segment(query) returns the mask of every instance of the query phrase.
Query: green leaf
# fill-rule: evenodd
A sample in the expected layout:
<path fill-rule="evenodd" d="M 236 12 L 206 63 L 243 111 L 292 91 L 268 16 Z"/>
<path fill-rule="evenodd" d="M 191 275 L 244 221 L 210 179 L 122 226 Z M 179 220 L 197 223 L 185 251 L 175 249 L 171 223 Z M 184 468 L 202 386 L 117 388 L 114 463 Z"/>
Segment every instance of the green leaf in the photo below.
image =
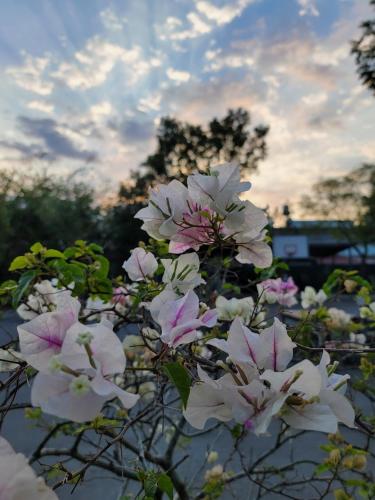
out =
<path fill-rule="evenodd" d="M 39 242 L 35 242 L 30 248 L 30 249 L 33 254 L 37 254 L 41 253 L 44 249 L 43 245 Z"/>
<path fill-rule="evenodd" d="M 103 253 L 103 248 L 99 245 L 95 243 L 91 243 L 88 245 L 88 249 L 93 252 L 96 253 Z"/>
<path fill-rule="evenodd" d="M 24 414 L 25 414 L 25 418 L 30 419 L 35 419 L 33 420 L 39 419 L 42 415 L 42 411 L 40 407 L 29 407 L 31 408 L 26 408 Z"/>
<path fill-rule="evenodd" d="M 12 304 L 14 308 L 17 307 L 21 299 L 27 290 L 32 281 L 33 281 L 38 274 L 38 270 L 31 270 L 24 272 L 21 276 L 18 282 L 18 285 L 16 289 L 13 294 Z"/>
<path fill-rule="evenodd" d="M 320 464 L 315 467 L 315 473 L 317 474 L 321 474 L 321 473 L 329 471 L 331 467 L 329 464 L 323 463 L 325 464 Z"/>
<path fill-rule="evenodd" d="M 173 485 L 172 481 L 168 475 L 166 474 L 160 474 L 158 478 L 158 485 L 159 489 L 165 493 L 166 493 L 170 500 L 173 500 Z"/>
<path fill-rule="evenodd" d="M 17 256 L 11 263 L 9 269 L 9 271 L 13 271 L 26 268 L 29 264 L 29 263 L 28 259 L 24 256 Z"/>
<path fill-rule="evenodd" d="M 176 362 L 172 362 L 164 366 L 164 369 L 168 377 L 171 381 L 176 387 L 180 395 L 184 408 L 186 408 L 187 401 L 189 396 L 191 383 L 191 379 L 187 371 L 180 363 Z"/>
<path fill-rule="evenodd" d="M 0 295 L 5 295 L 14 290 L 17 286 L 17 282 L 13 280 L 7 280 L 0 285 Z"/>
<path fill-rule="evenodd" d="M 53 249 L 49 249 L 44 253 L 44 257 L 47 258 L 57 258 L 66 259 L 66 257 L 63 253 L 58 250 Z"/>
<path fill-rule="evenodd" d="M 98 267 L 95 273 L 99 278 L 106 278 L 108 275 L 110 265 L 108 260 L 106 257 L 99 255 L 100 256 L 95 256 L 95 265 L 98 266 Z"/>

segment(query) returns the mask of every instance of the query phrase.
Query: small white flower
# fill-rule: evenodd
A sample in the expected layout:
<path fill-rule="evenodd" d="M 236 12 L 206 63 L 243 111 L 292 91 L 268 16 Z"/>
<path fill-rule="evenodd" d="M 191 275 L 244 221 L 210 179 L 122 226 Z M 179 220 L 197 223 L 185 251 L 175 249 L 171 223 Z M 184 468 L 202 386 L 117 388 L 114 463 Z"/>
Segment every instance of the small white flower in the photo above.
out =
<path fill-rule="evenodd" d="M 79 376 L 74 378 L 69 385 L 69 390 L 74 394 L 78 396 L 83 396 L 87 394 L 90 390 L 91 386 L 90 381 L 87 375 L 81 375 Z"/>
<path fill-rule="evenodd" d="M 78 345 L 82 345 L 82 346 L 90 344 L 93 338 L 93 334 L 91 332 L 87 331 L 88 332 L 83 332 L 78 335 L 76 341 Z"/>
<path fill-rule="evenodd" d="M 55 355 L 51 357 L 49 361 L 48 368 L 51 373 L 56 373 L 60 372 L 63 365 L 59 358 L 59 355 Z"/>

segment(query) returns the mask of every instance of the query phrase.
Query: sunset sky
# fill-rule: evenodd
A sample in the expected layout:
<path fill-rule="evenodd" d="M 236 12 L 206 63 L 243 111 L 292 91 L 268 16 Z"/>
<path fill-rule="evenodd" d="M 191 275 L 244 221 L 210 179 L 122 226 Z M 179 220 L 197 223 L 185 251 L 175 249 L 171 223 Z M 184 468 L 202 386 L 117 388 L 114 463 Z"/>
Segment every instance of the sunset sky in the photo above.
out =
<path fill-rule="evenodd" d="M 260 173 L 252 176 L 253 187 L 251 199 L 262 206 L 276 207 L 288 201 L 295 207 L 302 193 L 308 192 L 311 184 L 323 176 L 334 175 L 347 171 L 365 161 L 375 161 L 374 125 L 375 121 L 375 99 L 358 81 L 349 41 L 359 35 L 358 24 L 373 15 L 367 0 L 117 0 L 109 2 L 96 0 L 18 0 L 0 3 L 0 168 L 38 169 L 47 167 L 50 172 L 65 174 L 82 167 L 79 175 L 110 191 L 153 150 L 155 131 L 160 117 L 167 114 L 196 123 L 203 123 L 214 116 L 223 116 L 228 108 L 242 106 L 250 111 L 254 125 L 261 123 L 270 125 L 269 158 L 260 165 Z"/>

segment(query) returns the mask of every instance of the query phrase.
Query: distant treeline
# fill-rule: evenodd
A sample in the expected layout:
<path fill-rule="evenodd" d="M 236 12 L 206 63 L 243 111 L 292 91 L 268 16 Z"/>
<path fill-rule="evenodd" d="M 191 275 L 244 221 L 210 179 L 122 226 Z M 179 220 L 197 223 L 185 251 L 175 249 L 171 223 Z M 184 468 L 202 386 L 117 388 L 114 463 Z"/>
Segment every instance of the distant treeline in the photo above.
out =
<path fill-rule="evenodd" d="M 77 181 L 73 175 L 68 178 L 52 177 L 48 174 L 28 175 L 21 171 L 0 172 L 0 278 L 6 277 L 9 263 L 15 256 L 22 254 L 37 240 L 47 247 L 62 249 L 79 239 L 100 243 L 113 264 L 112 273 L 120 272 L 122 263 L 134 246 L 148 237 L 140 228 L 141 222 L 134 219 L 134 215 L 144 204 L 148 188 L 158 182 L 167 182 L 174 177 L 182 181 L 191 173 L 197 169 L 204 172 L 210 166 L 221 162 L 234 161 L 239 163 L 244 174 L 257 170 L 258 162 L 266 156 L 266 139 L 268 127 L 260 125 L 250 128 L 250 115 L 245 109 L 228 110 L 224 117 L 212 119 L 206 126 L 194 125 L 168 117 L 162 118 L 157 134 L 157 146 L 155 152 L 146 159 L 137 171 L 131 173 L 130 179 L 122 184 L 113 203 L 105 206 L 98 205 L 95 190 L 84 182 Z"/>

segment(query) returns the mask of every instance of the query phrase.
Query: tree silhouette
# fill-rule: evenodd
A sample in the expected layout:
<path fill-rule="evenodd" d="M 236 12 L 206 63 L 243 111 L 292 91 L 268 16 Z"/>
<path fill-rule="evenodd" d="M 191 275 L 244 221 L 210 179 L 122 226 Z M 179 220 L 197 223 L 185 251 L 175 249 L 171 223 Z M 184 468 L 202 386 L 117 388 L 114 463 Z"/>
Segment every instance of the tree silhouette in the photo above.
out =
<path fill-rule="evenodd" d="M 337 218 L 339 220 L 350 220 L 354 222 L 354 226 L 347 231 L 343 225 L 339 231 L 344 231 L 344 235 L 350 241 L 354 243 L 362 243 L 366 253 L 368 244 L 373 243 L 374 239 L 375 215 L 375 164 L 365 164 L 343 176 L 332 178 L 327 178 L 315 184 L 312 188 L 312 195 L 303 197 L 301 204 L 306 213 L 325 219 Z"/>
<path fill-rule="evenodd" d="M 352 53 L 355 54 L 355 58 L 357 66 L 357 71 L 362 82 L 366 86 L 375 93 L 375 18 L 365 21 L 360 25 L 362 32 L 361 37 L 357 40 L 352 42 Z M 375 0 L 371 0 L 370 3 L 375 9 Z"/>
<path fill-rule="evenodd" d="M 265 138 L 269 130 L 267 126 L 260 125 L 250 130 L 250 114 L 242 108 L 231 110 L 221 119 L 214 118 L 205 126 L 189 124 L 170 117 L 162 117 L 157 134 L 157 147 L 155 153 L 147 157 L 139 171 L 133 173 L 130 183 L 122 185 L 119 196 L 133 201 L 139 201 L 146 192 L 148 186 L 156 180 L 163 182 L 173 177 L 182 181 L 190 174 L 197 170 L 204 172 L 211 166 L 222 162 L 235 161 L 239 163 L 243 172 L 252 172 L 256 170 L 259 161 L 265 158 L 267 152 Z"/>

